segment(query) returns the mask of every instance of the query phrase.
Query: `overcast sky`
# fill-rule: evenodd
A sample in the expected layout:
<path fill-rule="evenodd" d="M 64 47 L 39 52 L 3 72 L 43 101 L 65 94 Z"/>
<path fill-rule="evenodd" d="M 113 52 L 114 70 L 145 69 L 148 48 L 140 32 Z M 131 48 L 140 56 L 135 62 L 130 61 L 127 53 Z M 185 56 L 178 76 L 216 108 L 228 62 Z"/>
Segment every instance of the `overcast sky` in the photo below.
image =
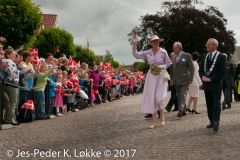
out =
<path fill-rule="evenodd" d="M 126 64 L 131 64 L 136 61 L 131 52 L 131 47 L 128 41 L 127 35 L 135 26 L 139 26 L 140 22 L 139 19 L 141 15 L 152 14 L 160 10 L 161 4 L 164 0 L 33 0 L 34 3 L 41 5 L 41 9 L 44 14 L 57 14 L 58 16 L 59 27 L 64 29 L 71 33 L 74 37 L 74 43 L 86 46 L 87 42 L 87 38 L 89 39 L 90 47 L 97 55 L 105 55 L 107 49 L 110 51 L 116 61 Z M 202 0 L 206 6 L 210 5 L 215 6 L 224 14 L 224 16 L 228 21 L 227 29 L 234 31 L 237 42 L 237 45 L 240 45 L 240 24 L 239 22 L 240 12 L 239 8 L 240 4 L 240 0 L 228 0 L 230 1 L 222 0 Z"/>

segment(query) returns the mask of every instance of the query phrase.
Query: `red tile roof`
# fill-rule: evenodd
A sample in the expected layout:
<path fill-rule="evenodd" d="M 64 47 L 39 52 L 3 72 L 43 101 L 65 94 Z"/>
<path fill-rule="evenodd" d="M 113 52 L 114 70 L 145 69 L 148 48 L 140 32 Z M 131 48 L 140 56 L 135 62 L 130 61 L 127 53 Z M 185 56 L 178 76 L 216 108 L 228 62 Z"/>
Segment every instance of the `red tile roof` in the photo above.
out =
<path fill-rule="evenodd" d="M 43 29 L 55 27 L 55 26 L 57 19 L 57 15 L 53 14 L 42 14 L 42 20 L 44 27 Z"/>

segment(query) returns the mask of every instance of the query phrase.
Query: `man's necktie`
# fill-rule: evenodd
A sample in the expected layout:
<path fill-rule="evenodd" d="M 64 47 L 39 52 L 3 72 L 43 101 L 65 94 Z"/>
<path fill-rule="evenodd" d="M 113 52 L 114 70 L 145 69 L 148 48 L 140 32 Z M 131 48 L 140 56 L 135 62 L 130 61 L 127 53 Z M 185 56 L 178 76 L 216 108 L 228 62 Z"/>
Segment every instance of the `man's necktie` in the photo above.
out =
<path fill-rule="evenodd" d="M 176 57 L 176 61 L 177 63 L 179 59 L 179 55 L 177 55 Z"/>
<path fill-rule="evenodd" d="M 212 59 L 211 61 L 212 55 L 213 54 L 209 54 L 208 61 L 209 66 L 210 66 Z"/>

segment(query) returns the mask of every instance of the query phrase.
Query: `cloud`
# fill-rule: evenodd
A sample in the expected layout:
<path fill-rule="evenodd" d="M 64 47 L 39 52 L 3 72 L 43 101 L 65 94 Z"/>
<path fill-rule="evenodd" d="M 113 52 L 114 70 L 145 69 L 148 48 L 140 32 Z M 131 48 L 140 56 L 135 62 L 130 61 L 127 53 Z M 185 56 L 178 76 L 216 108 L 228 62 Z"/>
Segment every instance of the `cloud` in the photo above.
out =
<path fill-rule="evenodd" d="M 139 20 L 140 16 L 148 14 L 153 14 L 160 10 L 163 0 L 123 0 L 80 0 L 33 0 L 34 3 L 42 5 L 41 6 L 43 13 L 56 14 L 58 15 L 59 27 L 63 28 L 70 32 L 74 37 L 74 42 L 81 45 L 86 46 L 87 38 L 89 39 L 91 49 L 98 55 L 104 55 L 108 49 L 115 59 L 121 63 L 128 64 L 132 64 L 136 59 L 132 55 L 131 47 L 128 41 L 127 35 L 135 26 L 139 26 L 140 22 Z M 228 20 L 227 28 L 234 31 L 236 34 L 235 38 L 238 40 L 238 46 L 240 43 L 240 24 L 237 23 L 240 12 L 237 7 L 240 5 L 240 2 L 236 0 L 226 1 L 213 0 L 211 1 L 203 0 L 204 4 L 215 6 L 221 11 Z"/>

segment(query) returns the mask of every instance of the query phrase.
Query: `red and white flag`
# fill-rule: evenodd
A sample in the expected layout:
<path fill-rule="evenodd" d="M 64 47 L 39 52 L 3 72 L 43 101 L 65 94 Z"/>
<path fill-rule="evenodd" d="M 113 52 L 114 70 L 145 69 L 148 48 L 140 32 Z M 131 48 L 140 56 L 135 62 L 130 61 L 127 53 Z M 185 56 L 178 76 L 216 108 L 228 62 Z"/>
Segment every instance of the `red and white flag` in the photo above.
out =
<path fill-rule="evenodd" d="M 75 68 L 77 65 L 76 61 L 73 59 L 71 59 L 71 62 L 69 59 L 69 65 L 68 63 L 69 68 Z"/>
<path fill-rule="evenodd" d="M 26 101 L 21 108 L 28 109 L 35 110 L 33 101 L 31 100 L 26 100 Z"/>
<path fill-rule="evenodd" d="M 106 62 L 105 65 L 109 68 L 107 69 L 111 68 L 111 63 L 110 62 Z"/>
<path fill-rule="evenodd" d="M 39 65 L 40 63 L 40 61 L 37 54 L 34 55 L 33 64 L 35 65 Z"/>
<path fill-rule="evenodd" d="M 59 53 L 60 51 L 60 49 L 59 44 L 56 48 L 56 53 Z"/>
<path fill-rule="evenodd" d="M 31 49 L 29 52 L 33 55 L 31 56 L 38 56 L 38 48 L 33 48 L 35 49 Z"/>
<path fill-rule="evenodd" d="M 87 50 L 91 49 L 90 48 L 88 38 L 87 41 Z"/>

